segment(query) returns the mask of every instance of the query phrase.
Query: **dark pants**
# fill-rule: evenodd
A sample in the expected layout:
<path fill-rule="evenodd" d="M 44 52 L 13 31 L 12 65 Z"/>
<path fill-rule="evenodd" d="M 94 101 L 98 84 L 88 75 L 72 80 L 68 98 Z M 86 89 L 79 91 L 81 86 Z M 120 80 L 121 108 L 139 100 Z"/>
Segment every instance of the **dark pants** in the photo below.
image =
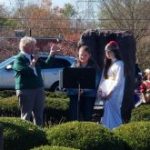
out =
<path fill-rule="evenodd" d="M 70 96 L 70 102 L 69 113 L 70 119 L 71 121 L 75 120 L 90 121 L 92 120 L 93 108 L 95 100 L 95 97 L 91 97 L 83 96 L 80 97 L 80 101 L 78 101 L 78 97 L 76 95 L 74 96 Z"/>

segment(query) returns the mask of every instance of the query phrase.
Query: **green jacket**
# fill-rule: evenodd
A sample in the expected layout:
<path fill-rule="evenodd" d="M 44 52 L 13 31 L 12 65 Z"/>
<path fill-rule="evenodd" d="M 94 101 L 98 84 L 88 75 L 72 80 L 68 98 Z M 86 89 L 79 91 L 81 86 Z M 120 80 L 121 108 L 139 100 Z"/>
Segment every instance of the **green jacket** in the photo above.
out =
<path fill-rule="evenodd" d="M 15 88 L 16 90 L 27 89 L 33 89 L 43 87 L 43 81 L 41 73 L 41 68 L 39 64 L 37 63 L 35 67 L 37 74 L 36 76 L 32 68 L 29 67 L 30 62 L 29 59 L 24 56 L 24 54 L 20 53 L 16 56 L 16 58 L 13 65 L 13 69 L 15 72 Z M 50 63 L 50 58 L 49 56 L 45 63 Z"/>

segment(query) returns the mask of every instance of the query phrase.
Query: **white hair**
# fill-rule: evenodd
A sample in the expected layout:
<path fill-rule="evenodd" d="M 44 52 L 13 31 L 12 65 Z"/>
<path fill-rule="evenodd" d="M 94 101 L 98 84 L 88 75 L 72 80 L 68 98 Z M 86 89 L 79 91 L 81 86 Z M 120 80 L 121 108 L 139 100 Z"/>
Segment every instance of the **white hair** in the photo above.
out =
<path fill-rule="evenodd" d="M 24 36 L 26 37 L 21 38 L 19 45 L 20 52 L 21 51 L 23 51 L 25 46 L 29 44 L 33 44 L 31 43 L 36 44 L 36 39 L 32 37 Z"/>

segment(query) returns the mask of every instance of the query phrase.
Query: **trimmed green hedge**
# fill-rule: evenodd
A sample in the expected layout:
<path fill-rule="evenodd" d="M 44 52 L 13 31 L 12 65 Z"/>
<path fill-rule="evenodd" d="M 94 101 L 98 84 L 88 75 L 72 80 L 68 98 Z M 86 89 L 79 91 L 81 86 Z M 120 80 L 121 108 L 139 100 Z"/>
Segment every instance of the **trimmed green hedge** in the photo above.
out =
<path fill-rule="evenodd" d="M 67 147 L 69 148 L 65 147 L 53 146 L 51 146 L 45 145 L 47 146 L 43 146 L 31 149 L 32 150 L 80 150 L 78 149 L 71 148 Z"/>
<path fill-rule="evenodd" d="M 149 150 L 150 148 L 150 123 L 149 121 L 145 122 L 147 121 L 143 122 L 132 122 L 128 124 L 123 125 L 118 128 L 115 129 L 114 132 L 121 137 L 124 141 L 128 143 L 128 144 L 132 149 L 133 150 Z"/>
<path fill-rule="evenodd" d="M 63 99 L 67 98 L 67 94 L 64 92 L 53 92 L 45 91 L 45 95 L 48 97 L 55 98 L 63 98 Z M 8 97 L 15 96 L 16 95 L 16 91 L 14 90 L 3 90 L 1 91 L 0 92 L 0 99 L 7 98 Z"/>
<path fill-rule="evenodd" d="M 138 107 L 133 109 L 131 116 L 131 121 L 150 121 L 150 104 L 144 104 Z"/>
<path fill-rule="evenodd" d="M 69 103 L 69 99 L 65 98 L 50 97 L 46 97 L 45 105 L 44 116 L 44 120 L 46 124 L 52 123 L 57 123 L 62 121 L 67 120 L 68 111 Z M 20 110 L 18 105 L 18 101 L 16 96 L 11 96 L 13 97 L 2 98 L 4 99 L 0 100 L 0 116 L 15 117 L 20 117 Z"/>
<path fill-rule="evenodd" d="M 49 145 L 53 145 L 69 147 L 77 148 L 83 150 L 126 150 L 127 146 L 125 142 L 124 142 L 118 137 L 114 135 L 115 134 L 111 132 L 107 129 L 98 124 L 90 122 L 69 122 L 59 125 L 58 125 L 46 130 L 47 136 L 47 138 Z"/>
<path fill-rule="evenodd" d="M 44 117 L 45 122 L 48 126 L 50 124 L 49 121 L 53 124 L 54 123 L 62 123 L 60 122 L 67 121 L 68 119 L 68 115 L 69 103 L 69 99 L 55 98 L 47 97 L 45 104 Z"/>
<path fill-rule="evenodd" d="M 67 93 L 65 92 L 51 92 L 45 91 L 45 95 L 48 97 L 55 98 L 62 98 L 63 99 L 68 98 Z"/>
<path fill-rule="evenodd" d="M 18 106 L 20 106 L 18 104 L 17 97 L 15 96 L 11 96 L 13 97 L 2 98 L 4 99 L 0 100 L 0 116 L 12 117 L 16 117 L 20 116 L 20 110 Z"/>
<path fill-rule="evenodd" d="M 14 96 L 15 95 L 15 91 L 13 90 L 3 90 L 5 91 L 0 91 L 0 100 L 7 97 Z"/>
<path fill-rule="evenodd" d="M 47 143 L 46 136 L 45 137 L 45 132 L 40 128 L 27 121 L 22 120 L 18 118 L 0 117 L 0 124 L 2 124 L 3 129 L 4 147 L 5 150 L 26 150 L 30 148 L 32 148 L 36 146 L 42 145 Z"/>

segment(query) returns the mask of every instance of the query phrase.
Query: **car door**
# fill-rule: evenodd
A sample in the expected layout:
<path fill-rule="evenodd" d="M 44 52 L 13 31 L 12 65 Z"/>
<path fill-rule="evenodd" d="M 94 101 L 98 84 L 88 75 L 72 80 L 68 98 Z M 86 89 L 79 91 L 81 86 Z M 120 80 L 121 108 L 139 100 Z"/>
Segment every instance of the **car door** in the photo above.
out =
<path fill-rule="evenodd" d="M 0 74 L 0 88 L 3 89 L 14 89 L 15 87 L 14 72 L 12 68 L 13 62 L 11 62 L 7 64 L 6 63 L 6 67 L 5 65 L 2 69 L 1 67 Z"/>

